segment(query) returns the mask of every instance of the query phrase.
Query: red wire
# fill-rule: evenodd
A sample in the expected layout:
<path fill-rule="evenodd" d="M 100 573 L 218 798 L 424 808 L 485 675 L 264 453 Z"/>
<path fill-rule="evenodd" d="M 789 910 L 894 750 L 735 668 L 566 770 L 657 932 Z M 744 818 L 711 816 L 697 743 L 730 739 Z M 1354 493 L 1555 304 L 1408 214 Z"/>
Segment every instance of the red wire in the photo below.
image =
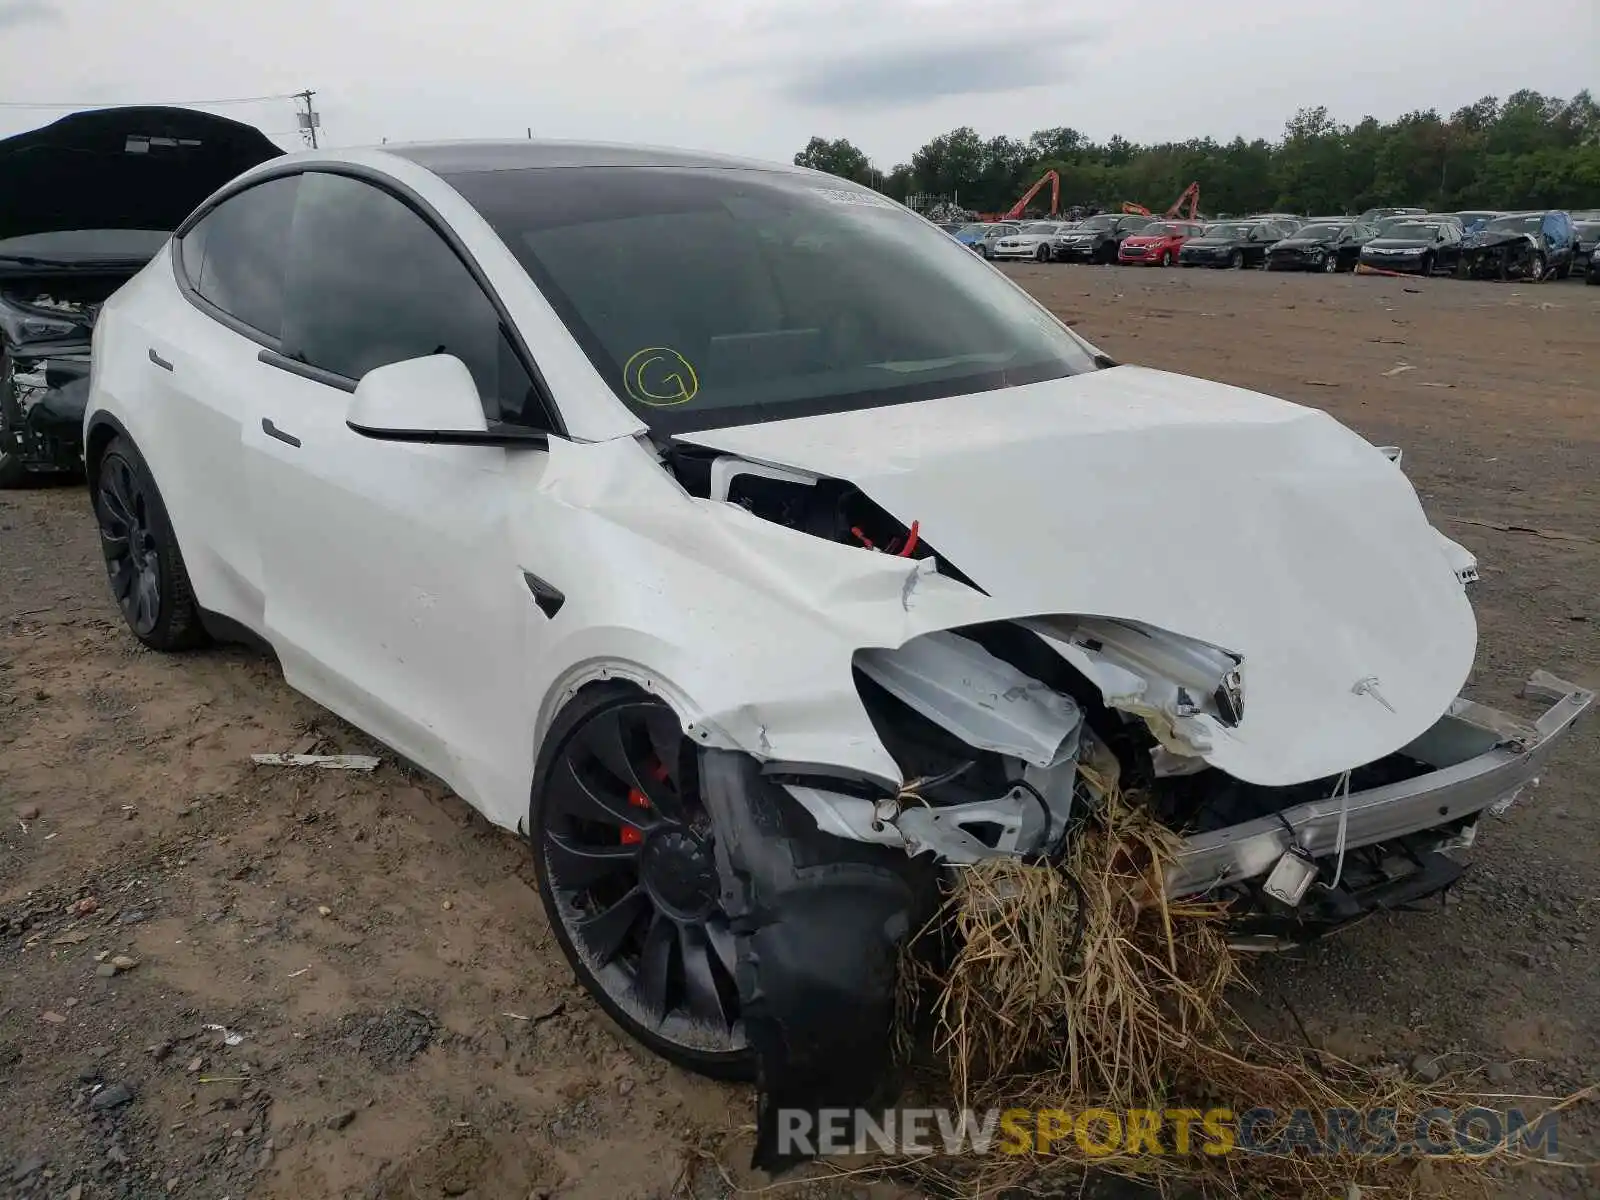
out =
<path fill-rule="evenodd" d="M 900 557 L 910 557 L 918 544 L 919 536 L 919 521 L 914 520 L 911 524 L 905 546 L 897 552 Z"/>

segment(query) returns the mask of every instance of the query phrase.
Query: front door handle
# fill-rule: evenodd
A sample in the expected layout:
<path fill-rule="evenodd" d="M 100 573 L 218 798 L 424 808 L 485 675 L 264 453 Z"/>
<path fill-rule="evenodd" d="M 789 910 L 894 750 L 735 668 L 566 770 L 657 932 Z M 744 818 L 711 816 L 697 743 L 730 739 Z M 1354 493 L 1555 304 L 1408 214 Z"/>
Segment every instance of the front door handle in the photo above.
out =
<path fill-rule="evenodd" d="M 148 349 L 148 356 L 151 363 L 165 370 L 170 372 L 174 370 L 173 364 L 169 361 L 160 356 L 154 348 Z"/>
<path fill-rule="evenodd" d="M 269 436 L 296 448 L 301 448 L 301 440 L 297 437 L 276 427 L 270 418 L 262 418 L 262 431 Z"/>

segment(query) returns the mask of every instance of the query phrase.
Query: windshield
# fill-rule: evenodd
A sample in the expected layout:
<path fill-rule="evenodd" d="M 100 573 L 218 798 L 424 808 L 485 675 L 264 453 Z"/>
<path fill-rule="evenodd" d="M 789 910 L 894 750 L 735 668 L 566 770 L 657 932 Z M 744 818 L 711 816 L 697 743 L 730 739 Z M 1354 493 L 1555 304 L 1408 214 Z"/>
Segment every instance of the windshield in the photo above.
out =
<path fill-rule="evenodd" d="M 962 234 L 973 235 L 981 234 L 987 227 L 985 223 L 978 222 L 976 223 L 970 223 L 961 227 L 958 231 L 958 236 Z"/>
<path fill-rule="evenodd" d="M 1089 351 L 1054 318 L 982 261 L 879 193 L 845 184 L 827 186 L 799 173 L 685 168 L 573 168 L 454 173 L 446 178 L 483 215 L 522 264 L 606 383 L 651 429 L 669 433 L 885 405 L 1010 387 L 1094 369 Z"/>
<path fill-rule="evenodd" d="M 1214 224 L 1205 227 L 1202 236 L 1206 238 L 1223 239 L 1243 239 L 1247 237 L 1250 227 L 1246 225 L 1224 224 Z"/>
<path fill-rule="evenodd" d="M 1054 234 L 1059 228 L 1058 223 L 1048 222 L 1034 222 L 1022 226 L 1018 232 L 1025 234 Z"/>
<path fill-rule="evenodd" d="M 161 231 L 108 229 L 56 231 L 30 234 L 0 240 L 0 258 L 36 258 L 47 261 L 67 263 L 111 259 L 148 259 L 154 256 L 170 236 L 170 232 Z"/>
<path fill-rule="evenodd" d="M 1081 231 L 1108 231 L 1114 229 L 1119 218 L 1112 214 L 1102 214 L 1085 219 L 1078 227 Z"/>
<path fill-rule="evenodd" d="M 1494 230 L 1513 231 L 1535 233 L 1539 231 L 1543 220 L 1543 214 L 1530 214 L 1526 215 L 1502 217 L 1490 222 L 1486 228 Z"/>
<path fill-rule="evenodd" d="M 1436 224 L 1428 224 L 1409 221 L 1403 221 L 1390 226 L 1385 232 L 1384 236 L 1391 239 L 1433 239 L 1441 227 Z"/>
<path fill-rule="evenodd" d="M 1331 224 L 1312 224 L 1301 228 L 1292 236 L 1298 239 L 1315 240 L 1335 240 L 1344 232 L 1344 227 Z"/>
<path fill-rule="evenodd" d="M 1136 231 L 1138 236 L 1153 237 L 1175 236 L 1182 233 L 1181 228 L 1171 223 L 1161 222 L 1153 222 Z"/>

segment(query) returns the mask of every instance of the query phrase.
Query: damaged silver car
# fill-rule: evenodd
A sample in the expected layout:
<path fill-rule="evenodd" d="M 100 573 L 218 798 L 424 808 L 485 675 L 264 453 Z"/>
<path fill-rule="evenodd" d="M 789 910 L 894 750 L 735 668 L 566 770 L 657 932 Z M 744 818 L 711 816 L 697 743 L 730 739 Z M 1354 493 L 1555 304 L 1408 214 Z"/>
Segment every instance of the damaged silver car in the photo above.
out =
<path fill-rule="evenodd" d="M 1169 890 L 1228 899 L 1242 940 L 1289 943 L 1445 887 L 1458 871 L 1445 854 L 1528 788 L 1592 695 L 1544 676 L 1545 716 L 1525 723 L 1460 697 L 1476 653 L 1472 555 L 1432 527 L 1399 461 L 1322 412 L 1237 388 L 1113 361 L 936 227 L 871 190 L 802 169 L 645 148 L 514 141 L 303 153 L 257 168 L 211 197 L 101 315 L 85 447 L 112 587 L 135 634 L 164 650 L 243 632 L 271 644 L 290 683 L 446 781 L 489 819 L 528 837 L 553 931 L 587 990 L 637 1039 L 682 1065 L 715 1075 L 759 1075 L 765 1110 L 864 1104 L 885 1076 L 899 951 L 962 867 L 993 856 L 1056 858 L 1112 786 L 1188 838 Z"/>

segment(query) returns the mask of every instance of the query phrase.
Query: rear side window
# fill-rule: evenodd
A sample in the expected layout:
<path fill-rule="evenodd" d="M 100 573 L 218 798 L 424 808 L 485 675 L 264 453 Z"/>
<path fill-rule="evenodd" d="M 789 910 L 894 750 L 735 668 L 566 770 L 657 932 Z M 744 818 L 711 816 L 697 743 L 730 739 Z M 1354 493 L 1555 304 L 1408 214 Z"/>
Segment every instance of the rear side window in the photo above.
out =
<path fill-rule="evenodd" d="M 461 259 L 433 226 L 401 200 L 364 181 L 325 173 L 306 173 L 299 196 L 288 270 L 288 310 L 283 335 L 283 353 L 355 381 L 376 367 L 437 353 L 449 353 L 463 360 L 478 386 L 488 419 L 543 424 L 531 381 L 504 333 L 496 309 Z"/>
<path fill-rule="evenodd" d="M 260 183 L 223 201 L 186 234 L 181 241 L 181 259 L 187 280 L 202 297 L 230 316 L 272 338 L 278 338 L 283 323 L 286 254 L 300 176 L 289 176 Z"/>

